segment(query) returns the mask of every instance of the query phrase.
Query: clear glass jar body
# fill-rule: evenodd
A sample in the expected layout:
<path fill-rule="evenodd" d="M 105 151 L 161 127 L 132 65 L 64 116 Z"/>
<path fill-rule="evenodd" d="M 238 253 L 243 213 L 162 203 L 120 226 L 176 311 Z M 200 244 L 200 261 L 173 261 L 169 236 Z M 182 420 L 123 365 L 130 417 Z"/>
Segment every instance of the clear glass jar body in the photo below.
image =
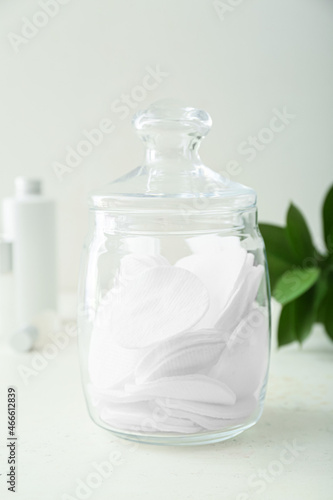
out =
<path fill-rule="evenodd" d="M 262 413 L 268 372 L 270 341 L 270 294 L 263 241 L 258 230 L 256 209 L 209 212 L 202 206 L 190 211 L 186 208 L 175 212 L 117 213 L 105 210 L 91 210 L 90 229 L 83 252 L 79 292 L 79 342 L 83 384 L 89 413 L 97 424 L 123 438 L 154 444 L 202 444 L 220 441 L 233 437 L 255 424 Z"/>

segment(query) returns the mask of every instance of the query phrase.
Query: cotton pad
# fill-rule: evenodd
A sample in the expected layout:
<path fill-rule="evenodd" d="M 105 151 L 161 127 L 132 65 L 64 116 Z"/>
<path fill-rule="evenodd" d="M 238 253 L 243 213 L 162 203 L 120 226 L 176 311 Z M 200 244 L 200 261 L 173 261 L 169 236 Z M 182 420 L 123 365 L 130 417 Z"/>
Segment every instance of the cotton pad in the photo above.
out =
<path fill-rule="evenodd" d="M 195 275 L 184 269 L 179 269 L 172 266 L 157 266 L 139 274 L 118 290 L 113 297 L 108 310 L 105 326 L 109 328 L 115 342 L 124 347 L 139 349 L 151 345 L 190 328 L 200 320 L 209 307 L 209 298 L 207 290 L 200 280 Z"/>
<path fill-rule="evenodd" d="M 169 419 L 165 422 L 157 422 L 155 427 L 156 431 L 178 434 L 192 434 L 197 433 L 203 431 L 202 427 L 189 420 L 184 419 L 180 419 L 174 420 L 171 424 Z"/>
<path fill-rule="evenodd" d="M 132 254 L 128 254 L 123 257 L 120 262 L 119 276 L 120 282 L 122 279 L 127 280 L 133 278 L 142 272 L 154 267 L 161 266 L 165 267 L 170 266 L 170 264 L 167 259 L 160 255 L 148 255 Z"/>
<path fill-rule="evenodd" d="M 137 383 L 142 383 L 169 376 L 184 375 L 195 373 L 201 373 L 208 370 L 217 361 L 226 342 L 220 333 L 213 330 L 202 330 L 193 332 L 191 331 L 180 334 L 170 339 L 159 343 L 149 351 L 142 358 L 135 368 L 135 378 Z"/>
<path fill-rule="evenodd" d="M 221 251 L 217 253 L 207 254 L 193 254 L 183 258 L 178 261 L 174 266 L 186 269 L 198 277 L 206 287 L 209 293 L 210 305 L 206 314 L 196 326 L 198 329 L 203 328 L 212 328 L 218 320 L 231 294 L 241 270 L 246 260 L 247 254 L 245 250 L 239 246 L 236 250 L 232 248 Z"/>
<path fill-rule="evenodd" d="M 139 385 L 129 384 L 124 385 L 127 393 L 134 395 L 148 395 L 152 398 L 172 398 L 197 401 L 201 402 L 225 404 L 234 404 L 236 400 L 234 392 L 224 383 L 204 375 L 196 374 L 197 375 L 177 376 L 162 378 L 156 381 Z"/>
<path fill-rule="evenodd" d="M 112 331 L 95 327 L 91 335 L 88 362 L 88 368 L 91 381 L 97 388 L 106 389 L 119 384 L 133 373 L 137 364 L 144 354 L 141 350 L 132 350 L 124 348 L 115 343 L 112 335 Z"/>
<path fill-rule="evenodd" d="M 179 400 L 168 398 L 163 399 L 159 398 L 154 401 L 170 416 L 179 416 L 179 411 L 186 412 L 189 414 L 194 414 L 219 419 L 236 419 L 245 417 L 251 413 L 256 407 L 257 401 L 252 395 L 236 401 L 234 405 L 213 404 L 203 403 L 197 401 Z M 189 415 L 185 418 L 191 418 Z"/>
<path fill-rule="evenodd" d="M 215 430 L 222 429 L 227 426 L 238 425 L 242 421 L 239 419 L 228 419 L 207 417 L 207 416 L 191 413 L 181 410 L 175 410 L 172 414 L 173 418 L 178 418 L 187 419 L 195 424 L 200 425 L 203 429 L 208 430 Z"/>
<path fill-rule="evenodd" d="M 101 408 L 104 406 L 119 404 L 135 403 L 145 401 L 150 401 L 153 399 L 151 395 L 142 391 L 141 393 L 133 393 L 133 394 L 126 392 L 124 388 L 115 387 L 117 388 L 100 389 L 92 384 L 88 384 L 89 392 L 92 398 L 95 402 L 97 406 Z"/>
<path fill-rule="evenodd" d="M 101 418 L 106 419 L 108 418 L 116 420 L 126 420 L 135 424 L 140 422 L 147 418 L 152 416 L 152 412 L 148 403 L 149 402 L 136 402 L 134 403 L 112 404 L 107 405 L 103 408 L 100 413 Z"/>
<path fill-rule="evenodd" d="M 256 393 L 258 387 L 262 385 L 267 368 L 268 336 L 268 322 L 266 316 L 258 308 L 251 311 L 245 319 L 238 325 L 237 330 L 229 347 L 224 349 L 219 360 L 209 373 L 209 375 L 223 382 L 235 392 L 237 398 L 244 398 Z"/>
<path fill-rule="evenodd" d="M 254 266 L 254 256 L 242 248 L 237 237 L 221 238 L 217 236 L 211 239 L 212 247 L 207 253 L 207 242 L 198 237 L 190 239 L 190 244 L 197 252 L 181 259 L 173 266 L 161 255 L 126 254 L 121 260 L 115 285 L 108 295 L 109 301 L 100 307 L 92 336 L 89 357 L 92 399 L 103 421 L 116 428 L 142 432 L 187 433 L 221 429 L 229 425 L 236 425 L 253 412 L 257 404 L 257 391 L 262 383 L 267 368 L 268 332 L 267 318 L 254 303 L 264 271 L 263 265 Z M 163 418 L 153 418 L 156 407 L 165 413 Z"/>
<path fill-rule="evenodd" d="M 239 322 L 248 312 L 251 308 L 255 299 L 264 273 L 264 269 L 262 265 L 257 265 L 244 270 L 244 278 L 243 282 L 239 284 L 238 288 L 234 292 L 221 314 L 215 326 L 216 329 L 220 329 L 224 331 L 231 332 L 236 327 Z"/>
<path fill-rule="evenodd" d="M 153 433 L 157 431 L 164 432 L 187 433 L 197 432 L 201 427 L 190 419 L 186 419 L 164 415 L 161 421 L 159 418 L 154 418 L 154 414 L 150 407 L 146 404 L 142 403 L 140 405 L 136 404 L 131 407 L 123 405 L 117 408 L 103 408 L 100 413 L 100 417 L 102 420 L 110 425 L 119 429 L 127 429 L 143 433 L 148 432 Z"/>

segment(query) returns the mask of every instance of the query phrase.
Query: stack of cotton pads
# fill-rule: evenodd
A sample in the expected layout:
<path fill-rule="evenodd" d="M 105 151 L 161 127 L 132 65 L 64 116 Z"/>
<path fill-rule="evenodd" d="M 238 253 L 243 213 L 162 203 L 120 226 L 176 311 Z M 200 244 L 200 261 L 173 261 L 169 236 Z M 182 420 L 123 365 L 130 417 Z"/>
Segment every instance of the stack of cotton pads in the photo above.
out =
<path fill-rule="evenodd" d="M 120 430 L 147 433 L 193 433 L 220 429 L 240 423 L 255 410 L 267 368 L 268 358 L 268 320 L 263 310 L 255 301 L 264 272 L 263 266 L 254 264 L 254 257 L 243 248 L 236 237 L 201 236 L 189 239 L 188 244 L 192 253 L 172 265 L 160 255 L 129 254 L 122 258 L 114 285 L 98 310 L 92 333 L 89 354 L 90 391 L 101 420 L 111 427 Z"/>

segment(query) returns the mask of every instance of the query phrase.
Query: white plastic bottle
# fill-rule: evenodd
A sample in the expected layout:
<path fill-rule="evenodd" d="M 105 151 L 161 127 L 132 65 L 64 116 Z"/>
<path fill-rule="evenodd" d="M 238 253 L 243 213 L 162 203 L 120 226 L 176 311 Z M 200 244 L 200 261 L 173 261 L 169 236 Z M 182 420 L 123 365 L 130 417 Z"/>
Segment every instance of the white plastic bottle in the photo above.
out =
<path fill-rule="evenodd" d="M 54 201 L 42 196 L 41 180 L 19 177 L 15 181 L 15 196 L 12 206 L 13 223 L 14 227 L 13 259 L 15 280 L 16 316 L 17 329 L 22 330 L 33 325 L 38 317 L 47 311 L 55 312 L 57 307 L 56 264 L 56 218 Z"/>
<path fill-rule="evenodd" d="M 0 236 L 0 339 L 9 339 L 15 328 L 15 310 L 14 287 L 14 282 L 12 258 L 12 249 L 13 247 L 12 242 L 7 240 L 6 237 Z"/>

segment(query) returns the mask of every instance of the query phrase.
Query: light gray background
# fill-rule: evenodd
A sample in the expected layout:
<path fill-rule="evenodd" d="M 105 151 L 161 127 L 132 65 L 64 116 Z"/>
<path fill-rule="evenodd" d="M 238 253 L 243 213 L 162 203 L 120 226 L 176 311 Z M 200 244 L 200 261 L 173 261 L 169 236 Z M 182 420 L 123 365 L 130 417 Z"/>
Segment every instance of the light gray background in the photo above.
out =
<path fill-rule="evenodd" d="M 232 178 L 257 189 L 260 220 L 283 223 L 288 203 L 292 200 L 304 211 L 319 243 L 321 238 L 320 207 L 324 193 L 333 179 L 332 155 L 333 101 L 333 1 L 326 0 L 225 0 L 230 10 L 219 17 L 212 0 L 143 0 L 139 1 L 71 0 L 59 7 L 59 11 L 25 43 L 18 44 L 16 53 L 8 34 L 20 35 L 25 17 L 31 20 L 41 8 L 37 0 L 11 1 L 0 2 L 0 48 L 2 75 L 0 81 L 1 108 L 0 119 L 0 198 L 11 194 L 15 175 L 41 176 L 44 180 L 47 193 L 57 198 L 59 213 L 60 290 L 74 290 L 76 286 L 80 252 L 87 225 L 86 196 L 88 191 L 119 176 L 140 163 L 143 150 L 131 127 L 130 118 L 120 119 L 119 113 L 112 111 L 111 104 L 122 95 L 130 93 L 141 84 L 149 66 L 153 68 L 157 65 L 168 75 L 140 104 L 137 109 L 163 97 L 179 98 L 190 105 L 207 109 L 213 118 L 213 129 L 201 148 L 202 157 L 206 164 L 220 171 L 226 170 L 229 161 L 238 161 L 241 172 Z M 64 162 L 67 147 L 76 147 L 84 129 L 96 128 L 104 117 L 111 119 L 116 127 L 72 173 L 63 176 L 63 182 L 59 181 L 53 170 L 54 162 Z M 296 117 L 250 162 L 238 150 L 239 145 L 250 136 L 256 136 L 271 120 L 274 108 L 284 108 Z"/>

